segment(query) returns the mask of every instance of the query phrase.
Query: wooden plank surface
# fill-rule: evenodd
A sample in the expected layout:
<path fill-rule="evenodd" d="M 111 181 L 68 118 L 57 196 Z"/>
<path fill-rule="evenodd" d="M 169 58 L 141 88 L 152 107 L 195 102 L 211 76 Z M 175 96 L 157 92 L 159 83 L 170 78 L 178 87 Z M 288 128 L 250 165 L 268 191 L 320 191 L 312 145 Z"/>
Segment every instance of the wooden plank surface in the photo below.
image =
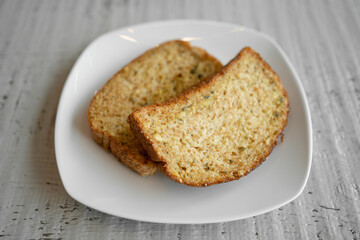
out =
<path fill-rule="evenodd" d="M 40 1 L 0 0 L 0 239 L 228 239 L 360 239 L 360 29 L 360 0 L 334 1 L 287 1 L 283 0 L 255 1 L 176 0 L 70 1 Z M 226 223 L 199 225 L 181 225 L 138 222 L 107 215 L 88 208 L 72 200 L 64 190 L 56 165 L 54 150 L 54 124 L 57 106 L 62 87 L 72 66 L 82 50 L 97 36 L 114 29 L 148 21 L 183 18 L 215 20 L 239 24 L 264 32 L 276 40 L 286 52 L 299 74 L 308 98 L 312 116 L 314 144 L 313 163 L 309 181 L 303 193 L 296 200 L 274 211 L 255 217 Z"/>

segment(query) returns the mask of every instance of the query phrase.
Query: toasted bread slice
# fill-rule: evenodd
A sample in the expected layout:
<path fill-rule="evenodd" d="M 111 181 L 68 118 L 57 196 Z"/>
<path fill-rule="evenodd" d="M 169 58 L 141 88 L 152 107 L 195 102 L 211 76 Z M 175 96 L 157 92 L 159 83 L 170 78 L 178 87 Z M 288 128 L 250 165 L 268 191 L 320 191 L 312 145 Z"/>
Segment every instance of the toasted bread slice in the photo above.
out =
<path fill-rule="evenodd" d="M 158 162 L 159 169 L 172 179 L 183 184 L 200 187 L 235 180 L 249 173 L 264 161 L 277 143 L 277 139 L 286 125 L 289 108 L 288 97 L 277 75 L 263 59 L 255 52 L 247 46 L 232 61 L 216 74 L 206 79 L 195 87 L 187 91 L 180 96 L 162 104 L 152 105 L 141 108 L 130 115 L 128 120 L 134 133 L 150 156 L 152 160 Z"/>
<path fill-rule="evenodd" d="M 88 112 L 88 119 L 94 140 L 108 150 L 111 150 L 114 155 L 120 159 L 123 163 L 143 176 L 151 175 L 156 172 L 156 166 L 153 162 L 148 160 L 146 154 L 142 149 L 139 143 L 131 131 L 127 119 L 128 115 L 138 108 L 145 105 L 162 102 L 177 95 L 185 89 L 201 81 L 204 77 L 214 73 L 222 67 L 221 63 L 205 51 L 199 48 L 190 46 L 187 42 L 176 40 L 164 43 L 146 52 L 142 55 L 131 62 L 110 79 L 96 95 L 92 99 Z"/>

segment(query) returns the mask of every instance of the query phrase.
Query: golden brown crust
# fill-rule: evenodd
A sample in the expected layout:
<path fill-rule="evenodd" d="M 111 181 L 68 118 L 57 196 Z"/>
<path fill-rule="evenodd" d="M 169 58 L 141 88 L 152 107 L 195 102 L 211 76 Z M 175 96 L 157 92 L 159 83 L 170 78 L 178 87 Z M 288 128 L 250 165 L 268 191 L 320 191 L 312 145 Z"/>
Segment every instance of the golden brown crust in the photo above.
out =
<path fill-rule="evenodd" d="M 138 147 L 136 149 L 125 146 L 117 139 L 106 132 L 100 130 L 94 126 L 94 123 L 91 117 L 91 110 L 96 100 L 94 96 L 90 103 L 88 111 L 88 123 L 89 123 L 93 139 L 106 150 L 110 150 L 119 160 L 131 169 L 143 176 L 154 175 L 157 169 L 156 164 L 149 160 L 145 152 L 141 152 Z M 178 40 L 172 40 L 158 46 L 174 43 L 180 44 L 185 47 L 190 51 L 196 53 L 200 60 L 209 60 L 213 63 L 216 68 L 220 68 L 222 65 L 217 59 L 210 55 L 204 50 L 200 48 L 193 47 L 187 42 L 182 41 Z M 138 61 L 140 61 L 145 57 L 155 51 L 158 47 L 149 50 L 133 60 L 119 71 L 108 81 L 105 84 L 97 93 L 97 95 L 103 93 L 109 86 L 112 80 L 118 76 L 126 71 L 126 67 Z"/>
<path fill-rule="evenodd" d="M 119 144 L 118 144 L 116 140 L 112 140 L 111 142 L 110 140 L 110 148 L 113 154 L 119 159 L 126 165 L 130 168 L 135 170 L 142 176 L 149 176 L 155 174 L 157 169 L 156 170 L 156 165 L 146 157 L 144 158 L 140 158 L 134 154 L 134 152 L 129 149 L 123 147 Z M 147 156 L 145 152 L 141 152 L 142 155 Z M 134 159 L 138 159 L 138 161 L 134 161 Z"/>
<path fill-rule="evenodd" d="M 225 75 L 232 65 L 236 63 L 242 56 L 248 52 L 256 56 L 257 60 L 261 62 L 267 70 L 271 72 L 276 76 L 276 80 L 281 87 L 282 94 L 286 98 L 287 106 L 286 116 L 282 122 L 281 128 L 276 135 L 276 139 L 282 133 L 287 123 L 289 108 L 288 96 L 280 81 L 279 77 L 261 57 L 261 56 L 249 47 L 246 47 L 231 61 L 217 73 L 208 77 L 193 87 L 189 89 L 179 96 L 161 104 L 150 105 L 137 110 L 130 115 L 128 119 L 132 130 L 144 149 L 146 150 L 153 161 L 158 163 L 157 164 L 158 169 L 170 178 L 175 181 L 189 186 L 198 187 L 210 186 L 211 185 L 236 180 L 246 175 L 262 163 L 270 154 L 277 143 L 277 141 L 273 142 L 269 147 L 263 150 L 263 154 L 258 157 L 257 160 L 252 163 L 247 170 L 240 175 L 235 174 L 231 176 L 230 175 L 222 178 L 222 179 L 199 184 L 189 181 L 187 181 L 176 176 L 168 169 L 168 165 L 165 159 L 160 155 L 156 145 L 154 145 L 151 138 L 147 136 L 144 130 L 145 127 L 139 116 L 139 112 L 151 112 L 165 106 L 173 106 L 180 103 L 185 103 L 191 96 L 205 88 L 210 89 L 219 76 Z"/>
<path fill-rule="evenodd" d="M 121 143 L 111 136 L 110 136 L 104 132 L 99 132 L 93 125 L 91 119 L 89 119 L 89 112 L 88 115 L 88 123 L 89 121 L 92 136 L 95 142 L 102 146 L 106 151 L 110 151 L 124 164 L 142 176 L 150 176 L 155 174 L 157 169 L 156 164 L 149 160 L 142 157 L 138 157 L 133 154 L 132 151 L 121 146 Z M 90 111 L 90 106 L 88 111 Z"/>

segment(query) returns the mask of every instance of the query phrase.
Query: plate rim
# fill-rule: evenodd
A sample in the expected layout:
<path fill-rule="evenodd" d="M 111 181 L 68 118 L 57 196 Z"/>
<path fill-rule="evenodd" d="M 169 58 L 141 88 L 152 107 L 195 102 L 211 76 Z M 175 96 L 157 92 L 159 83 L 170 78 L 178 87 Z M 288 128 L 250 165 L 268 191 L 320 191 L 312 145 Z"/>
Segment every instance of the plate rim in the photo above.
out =
<path fill-rule="evenodd" d="M 54 144 L 56 161 L 61 181 L 67 194 L 75 200 L 80 203 L 96 210 L 110 215 L 138 221 L 157 223 L 180 224 L 206 224 L 233 221 L 243 219 L 262 214 L 272 211 L 293 201 L 303 192 L 309 178 L 312 163 L 313 145 L 313 137 L 311 115 L 309 106 L 305 91 L 303 87 L 299 76 L 297 72 L 287 56 L 278 43 L 269 36 L 264 33 L 258 31 L 241 25 L 227 22 L 209 20 L 187 19 L 177 19 L 173 20 L 166 20 L 154 21 L 125 26 L 103 33 L 90 42 L 82 51 L 78 57 L 67 77 L 65 83 L 62 88 L 60 97 L 58 102 L 56 114 L 54 134 Z M 117 214 L 90 204 L 78 199 L 72 192 L 64 182 L 64 174 L 60 166 L 60 154 L 57 146 L 60 144 L 59 133 L 60 130 L 58 126 L 62 117 L 59 113 L 63 107 L 65 99 L 64 94 L 69 87 L 70 79 L 73 75 L 88 49 L 102 39 L 117 32 L 123 31 L 129 28 L 137 28 L 150 27 L 154 25 L 172 25 L 174 24 L 198 24 L 213 25 L 236 28 L 241 28 L 248 32 L 250 32 L 262 37 L 272 43 L 286 63 L 294 77 L 294 82 L 299 92 L 300 97 L 304 107 L 307 130 L 307 148 L 308 152 L 306 173 L 302 182 L 302 184 L 294 196 L 270 207 L 239 216 L 213 218 L 209 220 L 200 218 L 195 220 L 184 219 L 176 220 L 172 218 L 168 219 L 134 216 L 130 214 Z"/>

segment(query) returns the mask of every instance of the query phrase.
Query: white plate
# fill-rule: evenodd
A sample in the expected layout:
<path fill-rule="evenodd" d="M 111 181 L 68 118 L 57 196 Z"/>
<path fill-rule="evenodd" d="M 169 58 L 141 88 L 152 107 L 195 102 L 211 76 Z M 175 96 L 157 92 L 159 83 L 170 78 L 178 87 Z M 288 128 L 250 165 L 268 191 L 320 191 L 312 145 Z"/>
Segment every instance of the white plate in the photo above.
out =
<path fill-rule="evenodd" d="M 285 54 L 275 42 L 264 34 L 236 25 L 216 22 L 180 20 L 150 23 L 123 28 L 100 36 L 87 47 L 77 61 L 68 77 L 62 93 L 58 108 L 55 131 L 55 145 L 57 162 L 61 178 L 68 194 L 76 200 L 94 209 L 117 216 L 136 220 L 165 223 L 181 223 L 185 224 L 223 222 L 245 218 L 264 213 L 280 207 L 296 198 L 304 188 L 310 171 L 312 151 L 312 135 L 310 115 L 305 95 L 298 76 Z M 128 62 L 155 45 L 171 39 L 182 39 L 190 41 L 194 45 L 202 47 L 225 64 L 245 46 L 249 46 L 261 54 L 264 58 L 279 75 L 289 96 L 290 104 L 290 112 L 288 124 L 285 130 L 284 142 L 278 145 L 263 164 L 247 176 L 235 181 L 203 188 L 194 188 L 176 183 L 159 173 L 154 176 L 143 178 L 120 163 L 113 156 L 104 150 L 92 140 L 87 121 L 87 109 L 94 94 L 109 78 Z"/>

